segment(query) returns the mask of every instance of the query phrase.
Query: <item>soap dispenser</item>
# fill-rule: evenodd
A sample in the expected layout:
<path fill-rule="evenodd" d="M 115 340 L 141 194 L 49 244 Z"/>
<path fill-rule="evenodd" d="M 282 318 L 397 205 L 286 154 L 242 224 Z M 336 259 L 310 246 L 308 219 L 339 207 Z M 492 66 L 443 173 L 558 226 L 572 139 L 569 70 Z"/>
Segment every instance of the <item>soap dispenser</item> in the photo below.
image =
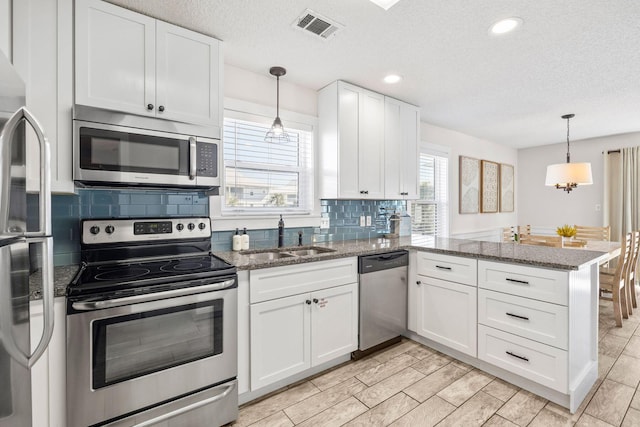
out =
<path fill-rule="evenodd" d="M 282 215 L 280 215 L 280 219 L 278 223 L 278 247 L 283 247 L 284 245 L 284 228 L 285 226 Z"/>
<path fill-rule="evenodd" d="M 235 251 L 240 251 L 242 248 L 241 236 L 240 236 L 238 227 L 237 229 L 236 227 L 235 235 L 233 235 L 232 240 L 232 250 Z"/>
<path fill-rule="evenodd" d="M 246 227 L 243 229 L 243 233 L 241 236 L 241 246 L 242 250 L 248 250 L 249 248 L 249 242 L 250 242 Z"/>

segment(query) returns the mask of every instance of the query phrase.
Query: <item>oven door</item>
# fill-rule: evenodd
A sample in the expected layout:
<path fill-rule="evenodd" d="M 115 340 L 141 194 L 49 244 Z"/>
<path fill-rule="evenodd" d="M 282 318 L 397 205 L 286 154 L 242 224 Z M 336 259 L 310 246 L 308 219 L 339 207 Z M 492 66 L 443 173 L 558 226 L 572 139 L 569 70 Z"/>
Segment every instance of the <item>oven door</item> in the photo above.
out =
<path fill-rule="evenodd" d="M 191 187 L 213 187 L 221 185 L 218 170 L 218 140 L 170 133 L 76 120 L 74 124 L 74 180 L 86 183 L 111 183 L 127 185 Z"/>
<path fill-rule="evenodd" d="M 90 301 L 77 301 L 70 304 L 78 310 L 67 316 L 67 382 L 68 422 L 70 427 L 91 425 L 144 410 L 155 406 L 234 379 L 237 372 L 237 288 L 201 293 L 205 286 L 177 290 L 182 296 L 166 298 L 167 292 L 129 297 L 139 301 L 156 298 L 162 299 L 122 305 L 120 300 L 108 300 L 97 303 Z M 93 307 L 108 306 L 113 302 L 117 307 L 93 310 Z M 230 399 L 231 405 L 237 405 L 237 400 Z M 201 292 L 189 295 L 183 295 L 189 292 Z"/>

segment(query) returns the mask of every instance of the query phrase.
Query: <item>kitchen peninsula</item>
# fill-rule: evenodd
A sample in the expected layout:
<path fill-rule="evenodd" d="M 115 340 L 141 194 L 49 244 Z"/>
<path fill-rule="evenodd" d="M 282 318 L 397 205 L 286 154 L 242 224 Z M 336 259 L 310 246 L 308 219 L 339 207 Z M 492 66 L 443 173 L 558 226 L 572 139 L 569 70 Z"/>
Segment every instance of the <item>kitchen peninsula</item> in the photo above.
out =
<path fill-rule="evenodd" d="M 575 412 L 597 379 L 598 353 L 598 264 L 609 256 L 608 249 L 594 250 L 556 248 L 414 235 L 395 239 L 371 239 L 322 243 L 314 247 L 334 249 L 326 252 L 318 251 L 312 255 L 279 257 L 273 259 L 255 258 L 235 252 L 216 252 L 218 256 L 235 265 L 249 277 L 255 271 L 277 267 L 285 275 L 287 266 L 298 266 L 307 262 L 318 262 L 405 249 L 410 250 L 408 302 L 408 337 L 546 398 Z M 250 303 L 240 298 L 239 313 L 248 317 L 239 324 L 248 323 L 249 310 L 241 305 Z M 239 346 L 245 339 L 248 349 L 249 331 L 239 330 Z M 247 387 L 246 392 L 253 397 L 256 391 Z M 240 355 L 239 364 L 250 363 Z M 238 372 L 252 372 L 241 367 Z"/>

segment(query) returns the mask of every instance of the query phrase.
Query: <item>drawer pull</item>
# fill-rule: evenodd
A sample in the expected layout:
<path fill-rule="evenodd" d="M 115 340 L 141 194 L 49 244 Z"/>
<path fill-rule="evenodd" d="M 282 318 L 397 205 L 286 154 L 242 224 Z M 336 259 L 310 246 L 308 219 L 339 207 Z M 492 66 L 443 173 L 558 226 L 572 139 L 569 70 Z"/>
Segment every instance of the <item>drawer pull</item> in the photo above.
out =
<path fill-rule="evenodd" d="M 529 359 L 523 356 L 520 356 L 509 351 L 506 351 L 506 355 L 507 354 L 511 356 L 524 361 L 529 362 Z"/>
<path fill-rule="evenodd" d="M 516 279 L 506 278 L 505 280 L 510 282 L 522 284 L 529 285 L 529 282 L 527 281 L 520 280 Z"/>
<path fill-rule="evenodd" d="M 507 312 L 505 314 L 512 317 L 520 319 L 527 320 L 528 322 L 529 318 L 527 317 L 518 315 Z"/>
<path fill-rule="evenodd" d="M 435 265 L 436 268 L 444 270 L 450 271 L 453 269 L 450 267 L 443 266 L 437 265 Z"/>

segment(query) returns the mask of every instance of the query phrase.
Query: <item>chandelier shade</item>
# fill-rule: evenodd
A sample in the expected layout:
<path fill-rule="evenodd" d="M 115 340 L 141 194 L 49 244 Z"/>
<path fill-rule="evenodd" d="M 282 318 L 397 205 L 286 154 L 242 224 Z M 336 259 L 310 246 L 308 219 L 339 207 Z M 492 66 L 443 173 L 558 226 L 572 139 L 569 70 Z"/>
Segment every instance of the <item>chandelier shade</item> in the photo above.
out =
<path fill-rule="evenodd" d="M 570 157 L 569 134 L 569 120 L 575 116 L 574 114 L 568 114 L 561 117 L 567 120 L 567 148 L 566 163 L 554 164 L 547 166 L 545 186 L 553 186 L 558 189 L 562 189 L 568 193 L 579 185 L 589 185 L 593 184 L 591 165 L 590 163 L 570 163 Z"/>

